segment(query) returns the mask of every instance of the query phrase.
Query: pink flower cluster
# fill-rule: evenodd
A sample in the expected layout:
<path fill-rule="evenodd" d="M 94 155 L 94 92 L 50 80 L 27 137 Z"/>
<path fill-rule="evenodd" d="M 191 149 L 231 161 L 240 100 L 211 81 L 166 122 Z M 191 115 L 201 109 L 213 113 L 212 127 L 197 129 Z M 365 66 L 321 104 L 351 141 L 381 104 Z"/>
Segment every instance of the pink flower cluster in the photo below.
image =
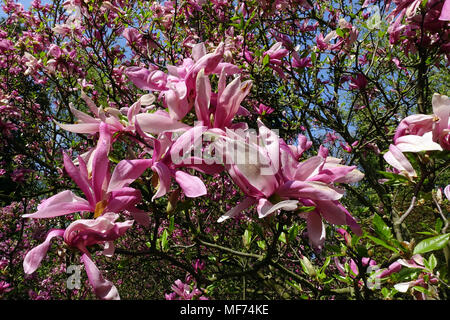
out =
<path fill-rule="evenodd" d="M 417 177 L 417 173 L 409 161 L 403 153 L 407 152 L 416 153 L 424 151 L 437 151 L 450 150 L 450 99 L 446 96 L 435 93 L 432 98 L 433 114 L 429 115 L 419 114 L 412 115 L 405 118 L 401 121 L 396 130 L 393 141 L 394 143 L 389 146 L 389 151 L 384 155 L 384 159 L 394 168 L 396 173 L 412 178 Z"/>
<path fill-rule="evenodd" d="M 88 248 L 100 244 L 106 257 L 114 253 L 114 241 L 123 235 L 136 221 L 144 226 L 149 224 L 149 214 L 135 207 L 143 200 L 140 191 L 129 186 L 138 179 L 149 169 L 152 173 L 155 190 L 152 200 L 163 196 L 171 190 L 172 178 L 177 182 L 186 196 L 193 198 L 205 195 L 208 189 L 200 178 L 184 171 L 189 168 L 205 174 L 213 175 L 226 170 L 234 182 L 246 196 L 242 202 L 227 212 L 219 221 L 234 217 L 243 210 L 255 204 L 260 219 L 283 210 L 290 211 L 306 219 L 309 239 L 315 247 L 321 247 L 325 240 L 325 227 L 323 220 L 336 225 L 348 225 L 357 235 L 362 233 L 356 221 L 340 202 L 344 192 L 336 183 L 353 183 L 362 179 L 363 175 L 356 167 L 341 165 L 341 159 L 330 157 L 326 148 L 321 147 L 318 155 L 299 161 L 312 144 L 301 134 L 296 145 L 289 145 L 258 119 L 259 135 L 251 131 L 246 123 L 234 123 L 235 116 L 249 114 L 240 104 L 251 90 L 251 81 L 241 82 L 237 66 L 224 61 L 224 43 L 219 44 L 212 53 L 207 53 L 205 45 L 201 43 L 193 46 L 191 58 L 186 58 L 177 66 L 167 66 L 168 74 L 156 68 L 131 67 L 125 73 L 139 88 L 157 93 L 167 111 L 151 106 L 155 99 L 152 93 L 143 96 L 128 109 L 98 108 L 86 94 L 81 94 L 93 116 L 71 107 L 71 111 L 79 119 L 76 124 L 57 124 L 62 128 L 73 132 L 99 135 L 96 147 L 81 155 L 74 161 L 64 152 L 64 169 L 84 194 L 84 199 L 67 189 L 42 202 L 35 212 L 24 217 L 37 219 L 61 216 L 79 212 L 91 213 L 90 218 L 75 220 L 65 229 L 51 229 L 43 243 L 28 252 L 24 260 L 24 271 L 30 275 L 37 269 L 55 237 L 62 237 L 65 244 L 79 251 L 90 282 L 97 296 L 103 299 L 119 299 L 119 294 L 113 283 L 105 279 L 95 264 Z M 111 174 L 111 164 L 108 157 L 115 139 L 120 139 L 120 135 L 127 135 L 144 151 L 135 159 L 124 159 L 116 164 Z M 184 298 L 192 298 L 200 294 L 194 288 L 192 292 L 179 280 L 173 287 L 174 293 Z M 286 52 L 274 46 L 266 54 L 270 56 L 270 63 L 276 66 Z M 209 76 L 218 75 L 217 90 L 213 90 Z M 194 126 L 187 125 L 185 119 L 194 115 L 196 121 Z M 236 76 L 227 84 L 230 75 Z M 59 50 L 54 48 L 54 54 L 58 55 Z M 124 222 L 116 222 L 123 217 Z M 150 105 L 147 109 L 141 105 Z"/>

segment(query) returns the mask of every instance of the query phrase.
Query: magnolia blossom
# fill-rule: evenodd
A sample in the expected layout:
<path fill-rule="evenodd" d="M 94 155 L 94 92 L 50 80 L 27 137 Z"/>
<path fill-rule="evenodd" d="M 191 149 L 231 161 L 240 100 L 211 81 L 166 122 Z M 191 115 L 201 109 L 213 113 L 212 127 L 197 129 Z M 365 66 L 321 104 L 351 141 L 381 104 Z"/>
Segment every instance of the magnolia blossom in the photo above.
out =
<path fill-rule="evenodd" d="M 149 69 L 138 67 L 132 67 L 127 69 L 126 73 L 132 82 L 138 87 L 145 90 L 159 91 L 163 94 L 165 104 L 169 110 L 168 114 L 172 120 L 181 120 L 191 109 L 195 100 L 197 75 L 202 70 L 205 75 L 224 73 L 228 75 L 239 73 L 239 68 L 230 63 L 222 62 L 224 53 L 224 43 L 220 43 L 214 52 L 207 54 L 205 44 L 199 43 L 192 48 L 192 53 L 191 58 L 185 58 L 179 66 L 167 65 L 168 74 L 159 70 L 155 67 Z"/>
<path fill-rule="evenodd" d="M 273 132 L 266 127 L 258 119 L 259 131 L 259 136 L 249 134 L 247 138 L 227 130 L 227 135 L 222 137 L 216 144 L 216 152 L 221 153 L 227 171 L 247 197 L 218 220 L 223 221 L 238 214 L 252 205 L 256 205 L 259 217 L 263 218 L 280 210 L 294 211 L 303 206 L 314 207 L 312 211 L 299 214 L 307 220 L 308 235 L 313 245 L 319 247 L 323 244 L 325 237 L 325 230 L 322 218 L 333 224 L 342 225 L 349 225 L 355 233 L 361 234 L 361 230 L 352 216 L 338 201 L 345 191 L 333 186 L 334 182 L 351 183 L 359 181 L 364 175 L 353 166 L 349 167 L 340 164 L 341 160 L 336 158 L 328 157 L 328 150 L 322 147 L 318 155 L 299 163 L 298 159 L 304 150 L 297 150 L 302 144 L 297 147 L 288 145 Z"/>
<path fill-rule="evenodd" d="M 207 193 L 206 187 L 201 179 L 179 169 L 184 168 L 191 168 L 204 173 L 213 174 L 222 171 L 223 167 L 219 164 L 207 164 L 205 160 L 195 154 L 190 155 L 194 148 L 201 149 L 201 144 L 202 134 L 208 129 L 204 126 L 196 126 L 182 133 L 178 138 L 174 138 L 174 132 L 165 132 L 160 135 L 158 139 L 148 137 L 152 142 L 154 146 L 152 157 L 147 166 L 154 172 L 153 184 L 157 190 L 152 199 L 153 200 L 163 196 L 170 191 L 171 181 L 173 177 L 180 186 L 187 197 L 193 198 L 202 196 Z"/>
<path fill-rule="evenodd" d="M 100 124 L 103 123 L 108 124 L 108 127 L 111 133 L 122 131 L 134 131 L 134 125 L 135 117 L 141 110 L 142 101 L 146 101 L 146 105 L 153 103 L 154 99 L 154 96 L 144 97 L 139 100 L 127 109 L 127 116 L 128 124 L 119 118 L 120 110 L 112 108 L 108 108 L 104 109 L 96 106 L 94 102 L 82 91 L 81 97 L 85 102 L 92 113 L 94 117 L 87 114 L 74 108 L 72 104 L 69 106 L 72 113 L 77 119 L 77 123 L 73 124 L 63 124 L 55 121 L 61 128 L 68 131 L 77 133 L 94 134 L 99 132 Z"/>
<path fill-rule="evenodd" d="M 122 236 L 133 224 L 133 220 L 128 220 L 124 222 L 115 222 L 120 215 L 108 212 L 95 219 L 80 219 L 73 222 L 65 229 L 53 229 L 47 235 L 45 241 L 28 252 L 24 258 L 23 265 L 25 273 L 29 275 L 35 272 L 40 265 L 48 250 L 54 237 L 63 237 L 65 243 L 69 246 L 78 249 L 82 254 L 81 259 L 84 264 L 89 281 L 93 288 L 95 293 L 99 298 L 107 300 L 115 300 L 120 299 L 119 293 L 113 283 L 103 278 L 101 273 L 94 263 L 91 255 L 87 247 L 97 244 L 104 245 L 103 255 L 110 256 L 114 253 L 114 246 L 113 241 Z"/>
<path fill-rule="evenodd" d="M 417 286 L 428 288 L 430 284 L 434 284 L 438 282 L 438 279 L 432 274 L 425 272 L 425 268 L 423 258 L 420 254 L 415 254 L 408 260 L 404 259 L 400 259 L 393 263 L 386 269 L 377 275 L 378 278 L 385 278 L 389 276 L 394 273 L 398 273 L 403 267 L 412 268 L 416 269 L 423 270 L 418 277 L 418 278 L 410 281 L 398 283 L 394 285 L 394 288 L 400 292 L 406 293 L 410 288 Z M 426 301 L 427 297 L 424 293 L 420 292 L 415 295 L 417 299 Z M 431 278 L 427 281 L 425 281 L 424 276 L 426 275 Z"/>
<path fill-rule="evenodd" d="M 141 200 L 141 195 L 139 190 L 127 187 L 147 169 L 151 162 L 150 159 L 123 160 L 117 164 L 112 174 L 109 173 L 109 161 L 107 156 L 110 148 L 111 140 L 111 134 L 107 124 L 100 123 L 100 137 L 96 148 L 90 152 L 88 161 L 85 161 L 80 155 L 78 158 L 79 167 L 77 168 L 68 156 L 64 153 L 64 167 L 69 175 L 85 195 L 85 199 L 78 196 L 70 190 L 63 191 L 47 199 L 38 206 L 38 210 L 35 213 L 23 215 L 26 218 L 50 218 L 83 211 L 94 212 L 94 218 L 100 216 L 105 212 L 120 212 L 125 210 L 132 214 L 137 221 L 147 226 L 149 221 L 148 215 L 135 207 Z"/>
<path fill-rule="evenodd" d="M 394 144 L 403 152 L 437 151 L 450 150 L 450 99 L 446 96 L 435 93 L 432 98 L 433 114 L 429 115 L 418 114 L 409 116 L 403 119 L 400 123 L 396 131 L 394 138 Z"/>

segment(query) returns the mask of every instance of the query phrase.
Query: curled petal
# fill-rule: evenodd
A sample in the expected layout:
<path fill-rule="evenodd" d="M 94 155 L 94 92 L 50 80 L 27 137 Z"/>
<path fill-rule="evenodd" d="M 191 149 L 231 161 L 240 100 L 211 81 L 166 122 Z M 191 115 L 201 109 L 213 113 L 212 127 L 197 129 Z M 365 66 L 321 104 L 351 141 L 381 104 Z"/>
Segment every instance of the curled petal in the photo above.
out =
<path fill-rule="evenodd" d="M 273 204 L 268 200 L 262 197 L 259 201 L 257 209 L 258 211 L 259 218 L 263 218 L 267 216 L 280 209 L 288 211 L 292 211 L 298 208 L 298 200 L 286 200 Z"/>
<path fill-rule="evenodd" d="M 45 256 L 49 248 L 50 244 L 52 238 L 57 237 L 62 237 L 65 231 L 61 229 L 53 229 L 48 233 L 44 242 L 39 245 L 28 252 L 25 257 L 23 263 L 24 271 L 26 274 L 30 274 L 34 273 L 39 266 L 41 262 Z"/>
<path fill-rule="evenodd" d="M 201 179 L 195 176 L 193 176 L 182 171 L 175 171 L 175 179 L 180 186 L 183 190 L 186 196 L 192 198 L 199 197 L 207 194 L 206 187 Z"/>
<path fill-rule="evenodd" d="M 325 240 L 325 227 L 323 224 L 321 216 L 317 212 L 313 211 L 309 213 L 308 213 L 306 218 L 307 222 L 308 236 L 313 246 L 316 247 L 320 248 L 323 244 Z"/>
<path fill-rule="evenodd" d="M 89 281 L 92 286 L 97 297 L 104 300 L 121 300 L 117 289 L 113 284 L 113 283 L 108 280 L 104 279 L 100 271 L 92 260 L 90 256 L 86 253 L 82 255 L 82 260 L 85 266 L 86 271 Z"/>
<path fill-rule="evenodd" d="M 389 151 L 383 156 L 386 161 L 387 162 L 392 166 L 398 170 L 402 172 L 406 172 L 409 176 L 413 177 L 417 177 L 417 175 L 414 169 L 409 161 L 400 150 L 397 146 L 393 145 L 389 145 Z"/>
<path fill-rule="evenodd" d="M 172 174 L 170 170 L 164 163 L 160 162 L 156 162 L 152 167 L 152 171 L 156 174 L 157 182 L 157 187 L 156 185 L 157 191 L 152 198 L 152 201 L 157 198 L 164 196 L 170 189 L 170 186 Z"/>
<path fill-rule="evenodd" d="M 237 215 L 244 210 L 253 205 L 256 201 L 255 199 L 250 197 L 246 197 L 245 199 L 236 206 L 229 210 L 226 214 L 221 216 L 218 220 L 219 223 L 224 221 Z"/>

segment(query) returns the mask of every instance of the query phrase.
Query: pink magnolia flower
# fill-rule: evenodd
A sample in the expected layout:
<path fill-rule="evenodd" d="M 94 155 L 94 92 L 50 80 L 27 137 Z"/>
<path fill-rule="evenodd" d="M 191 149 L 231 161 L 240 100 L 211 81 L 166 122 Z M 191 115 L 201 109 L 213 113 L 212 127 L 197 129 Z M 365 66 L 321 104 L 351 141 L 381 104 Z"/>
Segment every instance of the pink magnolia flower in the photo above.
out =
<path fill-rule="evenodd" d="M 145 90 L 151 90 L 160 91 L 163 93 L 170 117 L 175 120 L 180 120 L 191 110 L 196 94 L 196 80 L 198 74 L 202 69 L 205 75 L 216 74 L 223 72 L 229 75 L 234 74 L 239 72 L 239 68 L 230 63 L 222 62 L 225 48 L 224 43 L 220 43 L 214 52 L 206 54 L 206 46 L 202 43 L 193 46 L 191 58 L 185 58 L 180 66 L 167 65 L 168 75 L 155 68 L 149 70 L 144 68 L 134 67 L 127 69 L 126 73 L 132 82 L 138 87 Z"/>
<path fill-rule="evenodd" d="M 240 77 L 236 77 L 232 82 L 226 85 L 226 72 L 224 68 L 220 74 L 218 85 L 218 91 L 216 95 L 212 93 L 209 79 L 205 74 L 204 69 L 201 69 L 198 73 L 196 83 L 195 111 L 197 116 L 198 121 L 200 121 L 209 128 L 216 128 L 223 129 L 227 127 L 232 127 L 231 123 L 234 117 L 242 107 L 241 103 L 250 91 L 252 84 L 250 80 L 242 82 L 240 81 Z"/>
<path fill-rule="evenodd" d="M 266 51 L 262 54 L 263 57 L 267 55 L 269 56 L 269 63 L 272 64 L 280 66 L 282 63 L 281 59 L 286 56 L 287 56 L 289 52 L 287 49 L 283 48 L 283 43 L 281 42 L 276 42 L 271 48 Z"/>
<path fill-rule="evenodd" d="M 78 120 L 76 124 L 63 124 L 56 121 L 54 122 L 63 129 L 68 131 L 77 133 L 94 134 L 100 131 L 100 123 L 106 123 L 111 133 L 119 131 L 130 131 L 131 127 L 126 124 L 124 125 L 117 116 L 118 110 L 115 112 L 111 109 L 107 110 L 107 112 L 101 108 L 96 106 L 94 102 L 82 91 L 81 97 L 86 103 L 90 110 L 94 114 L 95 118 L 83 112 L 76 109 L 70 104 L 70 109 L 72 113 Z M 128 120 L 131 125 L 134 120 L 134 115 L 140 111 L 140 103 L 139 101 L 130 108 L 131 110 L 128 115 Z"/>
<path fill-rule="evenodd" d="M 351 81 L 349 87 L 351 89 L 359 89 L 359 90 L 363 89 L 367 86 L 368 82 L 366 77 L 362 74 L 361 75 L 360 73 L 356 75 L 356 79 L 355 77 L 351 77 Z"/>
<path fill-rule="evenodd" d="M 351 278 L 354 278 L 359 275 L 360 272 L 358 267 L 356 263 L 352 258 L 346 260 L 349 260 L 343 263 L 350 265 L 349 266 L 350 272 L 349 274 Z M 337 268 L 339 272 L 342 276 L 347 276 L 347 273 L 344 266 L 338 257 L 334 257 L 334 261 Z M 367 266 L 374 266 L 377 264 L 376 261 L 370 258 L 366 257 L 363 257 L 361 263 L 362 261 L 362 266 L 366 267 Z M 362 281 L 359 283 L 362 284 Z"/>
<path fill-rule="evenodd" d="M 11 284 L 4 281 L 0 281 L 0 294 L 3 294 L 11 291 L 14 289 L 11 286 Z"/>
<path fill-rule="evenodd" d="M 420 254 L 417 254 L 412 256 L 409 260 L 404 259 L 400 259 L 393 263 L 386 269 L 381 272 L 378 276 L 380 278 L 385 278 L 389 276 L 394 273 L 400 272 L 403 267 L 412 268 L 416 269 L 423 270 L 417 278 L 410 281 L 395 284 L 394 288 L 400 292 L 406 293 L 410 288 L 416 286 L 420 286 L 428 289 L 429 284 L 433 284 L 438 282 L 438 279 L 434 275 L 424 270 L 426 269 L 424 265 L 423 258 Z M 420 292 L 421 293 L 415 296 L 420 300 L 424 300 L 428 297 L 425 294 Z M 426 282 L 424 278 L 426 274 L 430 279 Z"/>
<path fill-rule="evenodd" d="M 113 299 L 115 300 L 120 299 L 119 293 L 113 283 L 103 278 L 100 271 L 94 263 L 87 247 L 100 243 L 104 247 L 103 254 L 107 256 L 112 256 L 114 249 L 113 241 L 122 236 L 133 224 L 133 220 L 128 220 L 124 222 L 115 222 L 120 215 L 108 212 L 94 219 L 80 219 L 73 222 L 65 229 L 52 229 L 47 235 L 45 241 L 28 252 L 24 258 L 23 265 L 25 273 L 29 275 L 35 272 L 40 265 L 47 252 L 54 237 L 63 237 L 65 243 L 71 247 L 76 248 L 82 253 L 81 259 L 85 266 L 89 281 L 93 288 L 96 295 L 101 299 L 109 300 Z"/>
<path fill-rule="evenodd" d="M 89 155 L 89 160 L 85 161 L 81 156 L 78 157 L 79 167 L 77 168 L 68 156 L 64 153 L 64 166 L 66 171 L 84 194 L 86 199 L 81 198 L 69 190 L 63 191 L 47 199 L 38 206 L 38 210 L 35 213 L 23 215 L 26 218 L 50 218 L 65 215 L 76 212 L 85 211 L 94 212 L 94 218 L 100 216 L 105 212 L 120 212 L 125 210 L 132 214 L 137 221 L 145 225 L 148 224 L 148 215 L 134 206 L 141 201 L 141 195 L 139 190 L 128 187 L 128 185 L 138 178 L 149 166 L 152 160 L 147 159 L 125 160 L 120 161 L 115 168 L 111 176 L 109 172 L 109 161 L 107 156 L 110 148 L 111 140 L 111 132 L 106 124 L 100 123 L 100 136 L 97 146 Z"/>
<path fill-rule="evenodd" d="M 355 233 L 361 234 L 361 230 L 351 215 L 338 201 L 343 196 L 343 191 L 333 186 L 333 182 L 350 183 L 362 180 L 363 174 L 357 170 L 355 166 L 349 167 L 340 164 L 340 159 L 328 157 L 328 149 L 322 148 L 318 155 L 298 164 L 298 157 L 290 146 L 289 146 L 272 131 L 267 128 L 258 119 L 259 129 L 259 136 L 242 137 L 227 129 L 227 135 L 218 141 L 216 152 L 220 153 L 224 161 L 227 171 L 246 196 L 243 201 L 220 218 L 219 222 L 223 221 L 238 214 L 252 205 L 257 205 L 258 217 L 263 218 L 280 210 L 294 211 L 300 206 L 313 206 L 314 210 L 305 214 L 301 214 L 307 221 L 308 235 L 314 246 L 320 247 L 325 239 L 325 231 L 322 218 L 333 224 L 349 225 Z M 232 150 L 237 150 L 236 154 L 232 155 Z M 250 161 L 245 161 L 246 157 L 250 157 Z"/>
<path fill-rule="evenodd" d="M 174 178 L 181 188 L 187 197 L 193 198 L 202 196 L 207 193 L 206 187 L 201 179 L 179 169 L 184 168 L 190 168 L 205 173 L 212 174 L 220 172 L 224 169 L 220 164 L 207 164 L 204 159 L 195 154 L 191 155 L 192 151 L 196 148 L 201 148 L 202 134 L 208 129 L 204 126 L 196 126 L 185 131 L 182 135 L 175 139 L 173 133 L 167 131 L 160 135 L 158 139 L 147 137 L 154 145 L 152 157 L 148 166 L 154 173 L 153 181 L 157 191 L 151 200 L 164 196 L 170 189 L 171 183 L 171 179 Z"/>
<path fill-rule="evenodd" d="M 403 152 L 439 151 L 446 150 L 450 150 L 450 99 L 446 96 L 435 93 L 432 98 L 433 114 L 429 115 L 418 114 L 409 116 L 403 119 L 397 128 L 394 138 L 394 144 Z"/>
<path fill-rule="evenodd" d="M 196 299 L 203 300 L 208 300 L 208 298 L 202 295 L 202 291 L 201 291 L 195 286 L 191 289 L 190 285 L 186 283 L 183 283 L 181 280 L 177 279 L 173 285 L 172 284 L 171 288 L 173 292 L 169 294 L 165 294 L 165 299 L 168 300 L 192 300 Z"/>
<path fill-rule="evenodd" d="M 292 62 L 292 66 L 295 68 L 303 68 L 312 67 L 312 62 L 311 57 L 307 56 L 308 57 L 301 58 L 298 52 L 294 51 L 293 53 Z"/>
<path fill-rule="evenodd" d="M 274 109 L 265 105 L 261 103 L 257 106 L 259 107 L 255 107 L 256 112 L 260 115 L 262 115 L 271 114 L 274 110 Z"/>

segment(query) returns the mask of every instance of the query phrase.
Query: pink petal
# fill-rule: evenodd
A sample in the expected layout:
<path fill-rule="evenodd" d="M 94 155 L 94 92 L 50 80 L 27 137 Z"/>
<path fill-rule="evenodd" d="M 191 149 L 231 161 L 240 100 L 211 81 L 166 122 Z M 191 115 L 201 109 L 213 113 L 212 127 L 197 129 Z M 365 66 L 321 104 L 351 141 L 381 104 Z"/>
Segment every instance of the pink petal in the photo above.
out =
<path fill-rule="evenodd" d="M 209 111 L 211 95 L 211 87 L 209 79 L 204 73 L 203 69 L 198 72 L 196 83 L 196 87 L 195 110 L 198 120 L 203 122 L 205 125 L 209 126 L 210 120 L 210 111 Z"/>
<path fill-rule="evenodd" d="M 206 48 L 203 42 L 201 43 L 196 44 L 192 47 L 192 51 L 191 56 L 194 60 L 194 61 L 198 61 L 204 56 L 207 54 Z"/>
<path fill-rule="evenodd" d="M 443 5 L 439 19 L 439 20 L 446 21 L 450 21 L 450 0 L 446 0 Z"/>
<path fill-rule="evenodd" d="M 273 204 L 268 200 L 262 197 L 259 201 L 257 208 L 259 218 L 263 218 L 269 215 L 278 210 L 283 209 L 281 210 L 291 211 L 296 210 L 298 206 L 298 200 L 286 200 Z"/>
<path fill-rule="evenodd" d="M 199 177 L 193 176 L 182 171 L 175 171 L 175 179 L 180 186 L 183 190 L 186 196 L 192 198 L 199 197 L 207 194 L 206 188 L 203 182 Z"/>
<path fill-rule="evenodd" d="M 239 76 L 235 79 L 224 88 L 226 78 L 223 71 L 219 80 L 219 84 L 218 99 L 217 104 L 214 121 L 214 127 L 219 128 L 223 128 L 226 124 L 226 120 L 231 112 L 232 107 L 233 99 L 239 90 L 241 83 Z"/>
<path fill-rule="evenodd" d="M 441 146 L 432 140 L 432 131 L 421 136 L 414 135 L 410 135 L 402 136 L 397 139 L 395 144 L 400 151 L 405 152 L 410 152 L 433 151 L 441 151 L 443 150 Z"/>
<path fill-rule="evenodd" d="M 402 171 L 407 172 L 409 176 L 413 177 L 417 177 L 417 175 L 414 169 L 409 161 L 400 150 L 397 146 L 391 144 L 389 147 L 389 152 L 388 152 L 383 156 L 386 161 L 387 162 L 392 166 L 398 170 L 402 172 Z"/>
<path fill-rule="evenodd" d="M 444 188 L 444 193 L 448 200 L 450 201 L 450 184 L 448 185 Z"/>
<path fill-rule="evenodd" d="M 179 137 L 177 139 L 173 144 L 170 150 L 170 158 L 173 164 L 178 165 L 185 164 L 190 166 L 189 160 L 192 160 L 194 158 L 187 156 L 192 153 L 192 148 L 195 154 L 196 151 L 201 151 L 202 145 L 202 135 L 208 128 L 205 126 L 196 125 L 188 130 Z"/>
<path fill-rule="evenodd" d="M 92 286 L 97 297 L 104 300 L 121 300 L 117 289 L 113 284 L 113 283 L 103 278 L 99 270 L 92 260 L 88 254 L 82 254 L 82 260 L 85 266 L 86 271 L 89 281 Z"/>
<path fill-rule="evenodd" d="M 75 194 L 68 190 L 66 190 L 55 195 L 45 200 L 42 204 L 38 206 L 38 211 L 34 213 L 30 214 L 26 214 L 21 217 L 28 218 L 51 218 L 68 214 L 76 212 L 85 211 L 94 211 L 88 201 L 75 195 Z"/>
<path fill-rule="evenodd" d="M 36 271 L 47 252 L 50 246 L 51 239 L 55 237 L 62 237 L 64 233 L 64 229 L 53 229 L 48 233 L 44 242 L 39 245 L 28 252 L 25 257 L 23 262 L 24 272 L 29 275 Z"/>
<path fill-rule="evenodd" d="M 100 120 L 96 123 L 90 123 L 70 124 L 63 124 L 56 121 L 55 122 L 58 126 L 67 131 L 77 133 L 94 134 L 98 132 L 99 128 Z"/>
<path fill-rule="evenodd" d="M 118 163 L 113 172 L 111 178 L 108 188 L 107 192 L 111 192 L 113 190 L 117 190 L 127 186 L 141 176 L 144 171 L 152 165 L 152 160 L 148 159 L 137 159 L 133 160 L 123 160 Z"/>
<path fill-rule="evenodd" d="M 109 171 L 109 164 L 108 155 L 111 144 L 111 134 L 108 125 L 102 122 L 100 126 L 100 134 L 99 138 L 95 152 L 93 156 L 92 171 L 92 184 L 96 202 L 102 201 L 103 191 L 102 187 Z"/>
<path fill-rule="evenodd" d="M 325 227 L 323 224 L 321 216 L 317 213 L 317 212 L 313 211 L 307 214 L 307 224 L 308 236 L 313 246 L 316 247 L 320 248 L 323 244 L 325 240 Z"/>
<path fill-rule="evenodd" d="M 325 184 L 321 182 L 311 181 L 288 181 L 276 191 L 278 195 L 287 197 L 292 198 L 303 198 L 315 200 L 339 200 L 343 196 L 344 190 Z"/>
<path fill-rule="evenodd" d="M 85 195 L 90 204 L 93 206 L 96 204 L 94 200 L 90 184 L 88 179 L 87 172 L 77 168 L 73 163 L 68 155 L 64 151 L 63 155 L 64 161 L 64 166 L 66 171 L 72 179 L 78 186 Z M 84 165 L 84 162 L 80 157 L 81 161 L 79 161 L 81 167 L 83 162 Z"/>
<path fill-rule="evenodd" d="M 162 72 L 158 70 L 150 70 L 145 68 L 137 67 L 130 67 L 124 72 L 134 84 L 139 88 L 145 90 L 158 90 L 156 91 L 166 90 L 167 75 Z"/>
<path fill-rule="evenodd" d="M 256 201 L 255 199 L 250 197 L 246 197 L 245 199 L 236 206 L 231 209 L 225 214 L 220 217 L 217 222 L 222 222 L 237 215 L 241 212 L 249 207 L 255 203 Z"/>
<path fill-rule="evenodd" d="M 94 118 L 91 116 L 87 114 L 72 107 L 70 107 L 70 109 L 73 115 L 82 123 L 92 123 L 99 124 L 99 119 Z"/>
<path fill-rule="evenodd" d="M 269 129 L 264 125 L 260 119 L 257 120 L 259 131 L 259 139 L 263 142 L 264 146 L 263 146 L 267 151 L 272 166 L 275 172 L 274 173 L 278 172 L 280 165 L 280 146 L 279 142 L 280 138 L 275 132 Z"/>
<path fill-rule="evenodd" d="M 164 196 L 170 189 L 171 179 L 172 174 L 170 170 L 164 163 L 160 162 L 156 162 L 152 167 L 151 169 L 158 175 L 159 182 L 159 186 L 157 191 L 152 198 L 152 201 L 157 198 Z"/>
<path fill-rule="evenodd" d="M 81 97 L 85 102 L 92 113 L 97 117 L 99 117 L 99 109 L 95 104 L 93 100 L 89 97 L 82 91 L 81 93 Z"/>
<path fill-rule="evenodd" d="M 324 161 L 324 160 L 325 159 L 320 156 L 314 156 L 298 164 L 297 168 L 295 172 L 295 180 L 305 181 L 311 177 L 313 175 L 317 173 L 320 166 Z"/>
<path fill-rule="evenodd" d="M 165 131 L 174 130 L 184 128 L 190 128 L 186 124 L 171 118 L 168 114 L 156 113 L 143 113 L 136 115 L 136 122 L 138 122 L 141 129 L 146 132 L 153 134 L 159 134 Z"/>
<path fill-rule="evenodd" d="M 386 269 L 378 275 L 377 276 L 378 278 L 382 278 L 387 277 L 393 273 L 396 273 L 400 271 L 402 267 L 402 266 L 400 263 L 396 262 L 394 262 Z"/>
<path fill-rule="evenodd" d="M 113 212 L 118 213 L 124 210 L 127 210 L 140 202 L 142 198 L 140 191 L 132 188 L 126 187 L 122 187 L 121 189 L 112 191 L 110 193 L 109 200 L 104 212 Z"/>
<path fill-rule="evenodd" d="M 433 111 L 435 115 L 440 119 L 435 125 L 435 132 L 436 130 L 435 136 L 439 136 L 442 131 L 450 128 L 449 126 L 450 110 L 450 98 L 444 95 L 439 95 L 441 94 L 434 93 L 432 99 Z"/>
<path fill-rule="evenodd" d="M 193 105 L 189 104 L 187 98 L 188 88 L 184 82 L 180 81 L 181 82 L 175 82 L 170 85 L 170 89 L 164 92 L 165 102 L 169 110 L 169 114 L 171 118 L 175 120 L 179 120 L 183 119 L 185 115 L 189 112 L 192 106 Z"/>

